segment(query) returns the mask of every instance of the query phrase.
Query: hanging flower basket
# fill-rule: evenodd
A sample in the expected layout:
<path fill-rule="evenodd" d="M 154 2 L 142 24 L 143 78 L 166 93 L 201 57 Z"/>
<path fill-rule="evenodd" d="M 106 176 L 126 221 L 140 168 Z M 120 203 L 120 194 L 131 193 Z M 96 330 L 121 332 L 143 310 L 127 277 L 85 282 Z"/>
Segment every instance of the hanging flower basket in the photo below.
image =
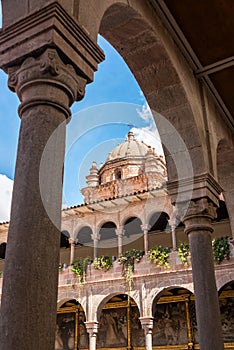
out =
<path fill-rule="evenodd" d="M 98 270 L 102 270 L 106 271 L 110 270 L 113 264 L 112 259 L 112 257 L 108 256 L 98 256 L 95 260 L 93 264 L 94 268 Z"/>
<path fill-rule="evenodd" d="M 168 261 L 170 250 L 171 249 L 167 247 L 163 247 L 160 245 L 158 246 L 156 246 L 156 247 L 149 250 L 147 255 L 147 259 L 158 266 L 165 266 L 170 269 L 170 265 Z"/>

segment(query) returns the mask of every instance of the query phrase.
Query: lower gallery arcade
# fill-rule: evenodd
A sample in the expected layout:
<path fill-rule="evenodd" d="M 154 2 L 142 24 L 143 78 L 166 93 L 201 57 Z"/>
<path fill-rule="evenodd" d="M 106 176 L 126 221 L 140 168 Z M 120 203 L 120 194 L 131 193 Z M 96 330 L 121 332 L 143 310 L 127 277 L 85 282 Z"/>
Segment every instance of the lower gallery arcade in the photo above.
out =
<path fill-rule="evenodd" d="M 152 318 L 140 317 L 139 307 L 132 297 L 130 297 L 126 294 L 120 294 L 110 298 L 104 305 L 101 310 L 96 325 L 95 343 L 93 349 L 132 349 L 141 350 L 151 348 L 151 343 L 153 349 L 199 349 L 195 308 L 195 302 L 193 293 L 184 288 L 174 288 L 163 292 L 160 297 L 154 299 L 152 307 Z M 76 299 L 66 301 L 58 310 L 57 318 L 55 346 L 55 350 L 90 349 L 89 339 L 94 335 L 86 331 L 91 329 L 88 321 L 86 324 L 86 315 L 82 306 Z M 219 298 L 224 344 L 224 349 L 234 349 L 234 283 L 229 283 L 220 290 Z M 149 335 L 151 339 L 149 342 Z"/>

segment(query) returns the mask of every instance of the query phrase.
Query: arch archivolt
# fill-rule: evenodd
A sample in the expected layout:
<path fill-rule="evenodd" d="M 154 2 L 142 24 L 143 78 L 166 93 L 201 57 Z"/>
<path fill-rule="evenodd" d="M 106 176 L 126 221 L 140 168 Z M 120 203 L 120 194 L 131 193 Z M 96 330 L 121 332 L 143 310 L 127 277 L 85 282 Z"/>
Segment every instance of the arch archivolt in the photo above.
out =
<path fill-rule="evenodd" d="M 96 7 L 91 0 L 92 5 L 95 10 L 91 15 L 92 20 L 84 16 L 86 3 L 82 0 L 79 5 L 80 12 L 79 17 L 80 22 L 96 37 L 98 31 L 116 48 L 130 68 L 144 93 L 151 108 L 156 112 L 155 116 L 161 138 L 166 148 L 177 162 L 177 153 L 180 152 L 180 156 L 188 151 L 192 164 L 192 171 L 199 174 L 208 171 L 205 135 L 203 125 L 203 116 L 201 106 L 199 86 L 185 60 L 163 26 L 161 21 L 156 12 L 147 1 L 136 1 L 132 2 L 122 1 L 104 1 Z M 173 134 L 166 131 L 163 118 L 167 119 L 174 127 Z M 175 179 L 170 169 L 171 158 L 166 154 L 169 180 Z M 184 141 L 184 150 L 178 142 L 180 138 Z M 164 117 L 158 119 L 157 113 Z M 93 28 L 89 28 L 91 22 Z"/>
<path fill-rule="evenodd" d="M 227 284 L 233 281 L 234 281 L 234 272 L 229 266 L 226 271 L 222 270 L 218 271 L 216 271 L 216 281 L 217 289 L 219 292 L 221 288 Z"/>
<path fill-rule="evenodd" d="M 92 231 L 93 234 L 93 229 L 92 224 L 91 226 L 89 222 L 85 223 L 87 222 L 80 222 L 82 223 L 78 223 L 78 224 L 75 228 L 73 232 L 73 237 L 76 238 L 77 238 L 78 235 L 81 230 L 87 227 L 88 228 Z"/>
<path fill-rule="evenodd" d="M 96 226 L 99 233 L 100 231 L 104 224 L 105 225 L 107 223 L 111 223 L 117 227 L 115 228 L 119 227 L 116 225 L 118 225 L 117 218 L 114 217 L 110 218 L 105 216 L 105 215 L 104 213 L 104 217 L 100 218 L 100 221 L 97 221 Z"/>

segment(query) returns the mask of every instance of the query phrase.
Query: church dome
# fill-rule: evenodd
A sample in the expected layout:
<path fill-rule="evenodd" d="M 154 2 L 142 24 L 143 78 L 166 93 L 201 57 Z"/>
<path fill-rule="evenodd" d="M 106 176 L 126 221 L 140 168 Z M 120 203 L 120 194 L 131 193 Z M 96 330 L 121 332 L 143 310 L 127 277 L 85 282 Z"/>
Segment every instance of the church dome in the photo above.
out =
<path fill-rule="evenodd" d="M 133 132 L 129 131 L 126 140 L 121 144 L 114 148 L 109 154 L 106 160 L 106 162 L 128 157 L 132 158 L 139 157 L 144 157 L 148 152 L 150 147 L 145 144 L 144 142 L 138 142 L 134 136 Z"/>

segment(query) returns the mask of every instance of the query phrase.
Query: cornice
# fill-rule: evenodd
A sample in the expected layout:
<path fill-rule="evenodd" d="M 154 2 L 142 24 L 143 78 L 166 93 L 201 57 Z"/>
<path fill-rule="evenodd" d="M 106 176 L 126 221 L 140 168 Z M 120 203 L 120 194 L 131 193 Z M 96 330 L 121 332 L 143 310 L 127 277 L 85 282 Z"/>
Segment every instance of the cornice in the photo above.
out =
<path fill-rule="evenodd" d="M 196 200 L 202 198 L 208 198 L 212 202 L 213 202 L 215 206 L 218 206 L 219 196 L 222 191 L 221 187 L 213 176 L 208 173 L 205 173 L 189 178 L 177 180 L 172 182 L 168 181 L 166 187 L 169 195 L 173 204 L 178 203 L 185 202 L 191 200 Z"/>
<path fill-rule="evenodd" d="M 61 55 L 66 57 L 78 72 L 90 83 L 93 79 L 93 72 L 97 70 L 97 64 L 104 60 L 104 54 L 98 45 L 91 40 L 88 34 L 83 27 L 63 9 L 61 5 L 56 2 L 45 7 L 33 13 L 10 26 L 3 28 L 0 32 L 0 67 L 7 71 L 8 67 L 19 64 L 28 56 L 38 57 L 45 48 L 52 47 L 58 49 Z"/>

